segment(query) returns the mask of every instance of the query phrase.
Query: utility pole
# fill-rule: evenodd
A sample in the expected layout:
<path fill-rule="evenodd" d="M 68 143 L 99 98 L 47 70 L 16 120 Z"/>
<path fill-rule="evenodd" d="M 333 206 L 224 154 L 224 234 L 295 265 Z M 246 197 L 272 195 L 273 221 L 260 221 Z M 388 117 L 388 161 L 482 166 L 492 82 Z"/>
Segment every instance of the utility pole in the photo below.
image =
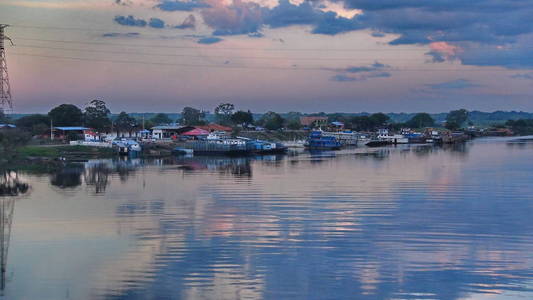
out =
<path fill-rule="evenodd" d="M 9 40 L 13 46 L 13 43 L 11 39 L 5 35 L 5 30 L 9 25 L 4 24 L 0 24 L 0 109 L 4 110 L 4 111 L 13 109 L 13 106 L 11 92 L 8 73 L 6 57 L 5 44 L 5 40 Z"/>

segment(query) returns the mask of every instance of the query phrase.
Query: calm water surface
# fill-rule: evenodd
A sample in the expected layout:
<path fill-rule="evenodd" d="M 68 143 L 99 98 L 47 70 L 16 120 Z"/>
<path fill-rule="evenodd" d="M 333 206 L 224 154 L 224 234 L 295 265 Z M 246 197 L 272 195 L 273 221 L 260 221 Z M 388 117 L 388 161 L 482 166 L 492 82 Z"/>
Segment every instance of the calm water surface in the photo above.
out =
<path fill-rule="evenodd" d="M 533 143 L 510 143 L 505 139 L 487 139 L 452 148 L 418 146 L 374 149 L 355 149 L 311 154 L 304 152 L 283 156 L 266 156 L 254 158 L 212 158 L 202 157 L 153 160 L 92 161 L 71 166 L 51 174 L 17 173 L 19 181 L 29 184 L 29 191 L 18 196 L 2 198 L 4 215 L 13 212 L 3 299 L 439 299 L 533 299 Z"/>

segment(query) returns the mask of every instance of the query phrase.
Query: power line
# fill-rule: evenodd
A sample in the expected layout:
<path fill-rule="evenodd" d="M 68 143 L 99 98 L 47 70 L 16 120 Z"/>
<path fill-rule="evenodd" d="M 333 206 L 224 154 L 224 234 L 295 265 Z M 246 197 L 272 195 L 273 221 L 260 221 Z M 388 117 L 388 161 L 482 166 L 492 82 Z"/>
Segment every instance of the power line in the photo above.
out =
<path fill-rule="evenodd" d="M 193 67 L 194 68 L 212 68 L 235 69 L 246 69 L 269 70 L 280 70 L 303 71 L 308 71 L 312 70 L 317 71 L 324 71 L 341 72 L 346 71 L 345 68 L 305 67 L 298 66 L 290 67 L 255 66 L 240 66 L 224 64 L 222 65 L 205 65 L 182 63 L 154 62 L 126 60 L 105 59 L 89 58 L 63 56 L 44 55 L 25 53 L 14 53 L 11 55 L 20 56 L 39 57 L 43 58 L 72 60 L 83 61 L 106 62 L 112 63 L 133 64 L 168 66 Z M 517 72 L 513 70 L 499 69 L 489 69 L 485 68 L 473 69 L 422 69 L 423 68 L 397 69 L 392 68 L 390 69 L 380 69 L 375 71 L 399 72 L 397 71 L 432 72 L 463 72 L 467 71 L 482 72 Z"/>
<path fill-rule="evenodd" d="M 346 57 L 342 58 L 332 57 L 334 58 L 318 57 L 297 57 L 275 56 L 239 56 L 217 55 L 206 55 L 184 54 L 149 53 L 125 51 L 117 51 L 107 50 L 72 48 L 58 47 L 34 45 L 17 44 L 15 47 L 19 48 L 40 49 L 86 52 L 97 53 L 115 54 L 126 55 L 153 56 L 156 57 L 183 57 L 208 58 L 242 59 L 276 60 L 290 60 L 313 61 L 372 61 L 381 60 L 387 58 L 376 59 L 375 57 L 371 58 L 352 58 Z M 395 61 L 413 61 L 420 62 L 420 58 L 413 58 L 411 59 L 404 58 L 400 59 L 395 59 Z M 493 61 L 488 59 L 487 60 L 477 59 L 474 61 L 479 63 Z M 507 60 L 523 60 L 519 58 L 510 58 Z"/>
<path fill-rule="evenodd" d="M 110 46 L 133 47 L 156 48 L 181 49 L 222 50 L 252 50 L 275 51 L 316 51 L 339 52 L 372 51 L 405 51 L 424 50 L 428 50 L 421 47 L 419 48 L 408 48 L 386 49 L 377 48 L 355 49 L 341 49 L 319 48 L 269 48 L 223 47 L 219 47 L 209 48 L 197 46 L 181 46 L 159 45 L 135 44 L 114 43 L 104 42 L 96 42 L 65 40 L 37 39 L 33 38 L 16 38 L 19 40 L 45 42 L 57 43 L 76 44 L 97 45 Z"/>
<path fill-rule="evenodd" d="M 149 56 L 172 57 L 191 57 L 206 58 L 208 55 L 180 54 L 171 54 L 149 53 L 130 52 L 89 49 L 71 48 L 57 47 L 45 46 L 17 44 L 16 47 L 24 48 L 43 49 L 73 51 L 89 52 L 115 54 L 126 55 L 124 54 L 133 55 Z M 210 55 L 207 57 L 234 59 L 259 59 L 263 60 L 276 59 L 284 60 L 282 59 L 292 60 L 315 61 L 344 61 L 351 60 L 368 61 L 377 60 L 374 58 L 368 58 L 364 59 L 358 58 L 335 58 L 313 57 L 284 57 L 280 56 L 276 57 L 272 56 L 238 56 L 216 55 Z M 413 61 L 421 61 L 418 59 L 410 59 Z M 406 58 L 401 60 L 407 60 Z"/>

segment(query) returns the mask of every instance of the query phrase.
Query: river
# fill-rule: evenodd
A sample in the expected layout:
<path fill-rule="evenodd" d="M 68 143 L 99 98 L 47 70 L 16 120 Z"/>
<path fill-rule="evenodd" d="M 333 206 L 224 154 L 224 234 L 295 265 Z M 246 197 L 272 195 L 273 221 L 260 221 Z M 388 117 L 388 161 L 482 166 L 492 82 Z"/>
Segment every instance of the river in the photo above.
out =
<path fill-rule="evenodd" d="M 364 147 L 333 152 L 311 153 L 300 151 L 286 155 L 241 158 L 187 157 L 156 160 L 95 160 L 73 164 L 51 173 L 10 172 L 4 174 L 3 185 L 21 184 L 19 189 L 2 189 L 3 243 L 5 274 L 1 299 L 379 299 L 533 299 L 533 143 L 500 138 L 477 140 L 453 147 L 403 146 L 371 149 Z"/>

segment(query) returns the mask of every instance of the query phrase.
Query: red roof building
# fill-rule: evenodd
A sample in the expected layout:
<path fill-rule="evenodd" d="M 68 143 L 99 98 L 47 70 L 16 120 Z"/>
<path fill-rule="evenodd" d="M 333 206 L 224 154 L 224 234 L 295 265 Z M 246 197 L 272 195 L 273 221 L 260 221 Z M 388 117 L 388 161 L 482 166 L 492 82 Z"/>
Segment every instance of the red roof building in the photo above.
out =
<path fill-rule="evenodd" d="M 232 132 L 232 128 L 214 123 L 211 123 L 211 124 L 200 126 L 194 126 L 197 128 L 205 130 L 209 132 L 218 131 Z"/>
<path fill-rule="evenodd" d="M 187 136 L 196 136 L 209 135 L 209 131 L 200 128 L 196 128 L 189 131 L 183 133 L 180 135 Z"/>

